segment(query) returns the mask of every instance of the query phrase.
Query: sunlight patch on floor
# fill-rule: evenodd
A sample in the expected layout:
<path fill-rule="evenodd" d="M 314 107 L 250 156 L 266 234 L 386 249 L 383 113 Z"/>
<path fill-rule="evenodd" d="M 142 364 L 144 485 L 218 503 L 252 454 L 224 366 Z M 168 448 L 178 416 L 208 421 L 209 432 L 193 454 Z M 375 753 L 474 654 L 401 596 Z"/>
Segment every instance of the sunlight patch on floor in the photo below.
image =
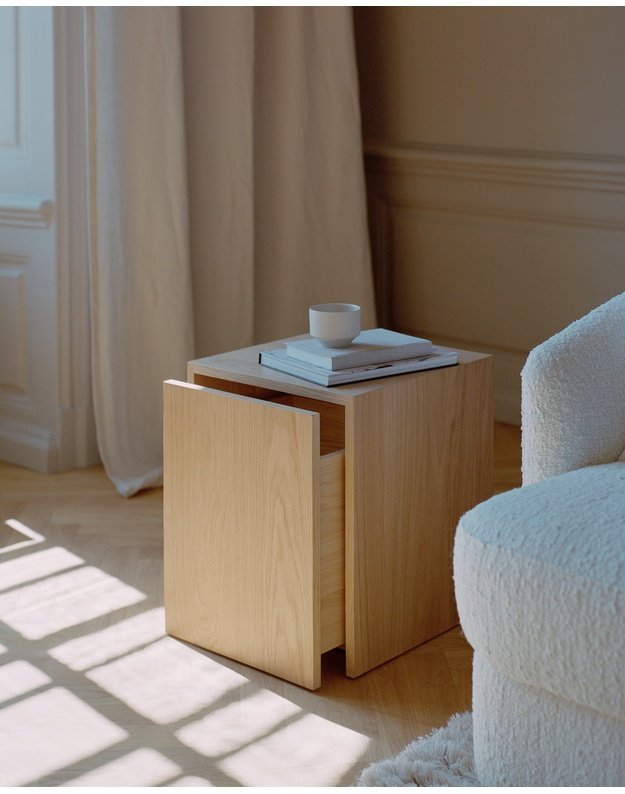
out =
<path fill-rule="evenodd" d="M 148 748 L 141 748 L 94 769 L 64 784 L 72 787 L 76 786 L 97 787 L 114 786 L 147 787 L 156 786 L 181 774 L 181 768 L 171 760 L 154 749 Z"/>
<path fill-rule="evenodd" d="M 32 696 L 0 710 L 0 746 L 2 753 L 1 786 L 23 786 L 57 770 L 86 758 L 127 738 L 128 732 L 104 717 L 66 689 L 57 687 Z"/>
<path fill-rule="evenodd" d="M 158 607 L 120 621 L 110 627 L 75 638 L 53 648 L 48 652 L 53 658 L 75 671 L 84 671 L 127 653 L 165 636 L 165 617 L 163 607 Z"/>
<path fill-rule="evenodd" d="M 230 691 L 248 682 L 246 678 L 225 666 L 169 637 L 165 637 L 148 647 L 85 673 L 88 678 L 140 714 L 158 724 L 166 724 L 183 718 L 216 702 Z"/>
<path fill-rule="evenodd" d="M 211 782 L 203 778 L 195 776 L 185 776 L 169 784 L 169 787 L 177 787 L 181 786 L 188 787 L 212 787 L 213 785 Z"/>
<path fill-rule="evenodd" d="M 6 553 L 37 544 L 46 540 L 44 536 L 15 519 L 7 519 L 5 524 L 21 536 L 25 536 L 27 540 L 20 540 L 0 548 L 0 554 Z"/>
<path fill-rule="evenodd" d="M 248 697 L 229 704 L 212 712 L 202 719 L 181 728 L 175 734 L 180 741 L 203 755 L 215 757 L 237 750 L 264 735 L 285 720 L 300 712 L 300 707 L 290 701 L 267 690 L 263 690 Z"/>
<path fill-rule="evenodd" d="M 145 599 L 145 594 L 96 568 L 89 566 L 55 576 L 33 584 L 23 586 L 0 596 L 0 619 L 27 639 L 35 640 L 106 614 L 120 608 L 129 606 Z"/>
<path fill-rule="evenodd" d="M 55 785 L 78 787 L 214 786 L 203 774 L 229 780 L 229 785 L 318 787 L 338 785 L 365 753 L 370 739 L 305 710 L 290 700 L 257 685 L 222 661 L 166 635 L 164 608 L 145 609 L 146 594 L 85 561 L 65 547 L 33 548 L 0 562 L 0 620 L 26 640 L 43 641 L 33 648 L 35 665 L 24 658 L 4 657 L 0 672 L 0 787 L 51 784 L 48 776 L 54 775 Z M 3 548 L 0 553 L 45 541 L 44 537 L 11 518 L 5 525 L 26 538 Z M 119 725 L 109 719 L 115 704 L 125 706 L 153 723 L 148 727 L 122 707 Z M 74 691 L 93 698 L 90 705 L 58 682 L 59 663 L 73 674 L 59 673 L 61 681 L 75 680 Z M 94 626 L 90 621 L 125 609 L 123 620 L 114 614 Z M 176 749 L 176 761 L 167 756 Z M 9 649 L 0 644 L 0 655 Z M 19 657 L 27 657 L 20 645 Z"/>
<path fill-rule="evenodd" d="M 335 786 L 365 752 L 370 741 L 368 737 L 313 714 L 309 714 L 219 762 L 217 766 L 244 786 L 298 786 L 304 781 L 311 786 Z"/>
<path fill-rule="evenodd" d="M 4 590 L 55 574 L 67 569 L 75 567 L 84 563 L 82 559 L 61 547 L 55 547 L 37 551 L 16 559 L 0 563 L 0 590 Z"/>
<path fill-rule="evenodd" d="M 28 662 L 23 660 L 17 660 L 1 666 L 0 667 L 0 702 L 4 702 L 29 692 L 35 689 L 48 684 L 52 681 L 46 674 L 36 667 Z"/>

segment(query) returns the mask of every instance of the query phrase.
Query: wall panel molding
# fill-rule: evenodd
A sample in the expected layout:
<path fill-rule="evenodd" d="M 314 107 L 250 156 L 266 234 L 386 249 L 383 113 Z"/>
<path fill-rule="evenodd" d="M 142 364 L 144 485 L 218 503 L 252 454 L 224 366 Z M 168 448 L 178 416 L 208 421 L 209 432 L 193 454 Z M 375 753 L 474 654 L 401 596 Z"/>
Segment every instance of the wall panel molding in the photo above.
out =
<path fill-rule="evenodd" d="M 0 149 L 15 149 L 19 143 L 20 121 L 19 80 L 20 55 L 19 24 L 18 7 L 2 7 L 0 11 L 0 106 L 2 110 L 0 117 Z"/>
<path fill-rule="evenodd" d="M 608 156 L 598 157 L 591 154 L 573 154 L 564 152 L 536 153 L 496 149 L 478 149 L 455 147 L 396 146 L 373 141 L 364 141 L 364 151 L 369 168 L 401 173 L 428 172 L 443 176 L 447 174 L 456 179 L 465 177 L 474 180 L 511 182 L 549 187 L 558 187 L 565 185 L 572 189 L 625 192 L 625 158 Z"/>
<path fill-rule="evenodd" d="M 605 158 L 599 161 L 582 156 L 577 160 L 555 156 L 547 157 L 482 152 L 477 154 L 469 150 L 444 151 L 431 149 L 384 146 L 370 143 L 365 145 L 366 170 L 368 174 L 389 183 L 387 192 L 382 185 L 382 196 L 391 203 L 418 207 L 434 211 L 486 215 L 512 220 L 594 228 L 618 231 L 625 231 L 625 161 L 620 158 Z M 433 188 L 454 183 L 454 191 Z"/>
<path fill-rule="evenodd" d="M 0 10 L 0 104 L 5 112 L 0 124 L 0 459 L 48 472 L 59 468 L 59 453 L 63 440 L 60 435 L 58 358 L 61 304 L 57 282 L 58 261 L 55 207 L 58 198 L 55 157 L 58 140 L 55 127 L 57 100 L 53 46 L 54 24 L 52 7 L 13 7 Z"/>
<path fill-rule="evenodd" d="M 36 196 L 25 196 L 0 194 L 0 227 L 4 226 L 20 228 L 47 228 L 52 220 L 54 202 L 49 198 Z"/>
<path fill-rule="evenodd" d="M 367 142 L 365 148 L 370 233 L 379 316 L 387 326 L 429 337 L 440 344 L 492 353 L 495 365 L 495 402 L 497 419 L 515 423 L 520 422 L 520 371 L 530 348 L 595 306 L 625 289 L 625 160 L 618 158 L 566 157 L 551 153 L 543 155 L 416 147 L 396 147 Z"/>
<path fill-rule="evenodd" d="M 0 339 L 2 343 L 0 347 L 0 393 L 7 390 L 22 396 L 27 392 L 28 361 L 27 330 L 25 296 L 25 269 L 30 257 L 24 255 L 0 253 Z"/>
<path fill-rule="evenodd" d="M 32 11 L 24 6 L 0 7 L 0 106 L 4 110 L 0 116 L 0 158 L 4 161 L 27 166 L 31 157 L 32 125 L 36 123 L 35 117 L 35 109 L 30 101 L 32 73 L 30 61 L 33 53 L 33 27 L 36 23 Z"/>

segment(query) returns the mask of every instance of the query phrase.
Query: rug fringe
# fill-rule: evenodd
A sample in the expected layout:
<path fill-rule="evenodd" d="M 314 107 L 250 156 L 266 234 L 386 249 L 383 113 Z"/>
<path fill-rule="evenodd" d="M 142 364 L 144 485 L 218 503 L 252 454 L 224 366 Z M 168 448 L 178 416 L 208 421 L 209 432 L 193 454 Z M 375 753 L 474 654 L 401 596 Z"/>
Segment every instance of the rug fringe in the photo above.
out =
<path fill-rule="evenodd" d="M 452 715 L 446 726 L 439 728 L 407 745 L 402 752 L 393 758 L 371 764 L 363 770 L 357 782 L 357 787 L 403 787 L 407 786 L 430 787 L 447 787 L 470 786 L 476 787 L 480 785 L 475 772 L 473 754 L 472 713 L 468 711 Z"/>

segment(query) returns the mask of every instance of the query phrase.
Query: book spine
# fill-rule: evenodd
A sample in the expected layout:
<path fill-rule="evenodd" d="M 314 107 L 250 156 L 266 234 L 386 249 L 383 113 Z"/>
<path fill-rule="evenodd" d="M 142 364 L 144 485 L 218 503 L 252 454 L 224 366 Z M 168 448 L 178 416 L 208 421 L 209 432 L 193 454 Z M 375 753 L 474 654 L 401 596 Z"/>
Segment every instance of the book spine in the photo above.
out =
<path fill-rule="evenodd" d="M 302 379 L 325 387 L 330 386 L 329 379 L 330 373 L 314 373 L 304 368 L 300 369 L 289 365 L 279 359 L 275 359 L 270 355 L 264 355 L 260 352 L 259 357 L 259 364 L 267 367 Z"/>

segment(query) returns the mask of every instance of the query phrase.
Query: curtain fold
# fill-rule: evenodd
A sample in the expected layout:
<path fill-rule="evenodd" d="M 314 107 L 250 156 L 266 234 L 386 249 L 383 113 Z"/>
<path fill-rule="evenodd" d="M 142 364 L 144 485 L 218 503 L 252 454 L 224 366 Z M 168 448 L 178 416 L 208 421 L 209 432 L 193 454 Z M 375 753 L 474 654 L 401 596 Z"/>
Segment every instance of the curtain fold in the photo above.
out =
<path fill-rule="evenodd" d="M 308 331 L 308 305 L 320 302 L 340 301 L 362 304 L 364 327 L 373 323 L 373 293 L 366 222 L 358 90 L 351 10 L 345 7 L 256 8 L 255 65 L 255 268 L 255 334 L 259 342 Z"/>
<path fill-rule="evenodd" d="M 367 228 L 357 75 L 351 9 L 335 7 L 193 7 L 182 10 L 185 82 L 196 351 L 202 356 L 308 331 L 307 308 L 314 303 L 336 301 L 359 303 L 363 308 L 363 326 L 375 325 L 374 297 Z"/>
<path fill-rule="evenodd" d="M 188 243 L 187 197 L 182 94 L 182 71 L 178 14 L 176 9 L 95 7 L 87 10 L 88 119 L 92 377 L 98 446 L 105 470 L 122 496 L 162 483 L 162 381 L 168 378 L 185 378 L 187 360 L 193 357 L 192 303 Z"/>
<path fill-rule="evenodd" d="M 356 65 L 350 8 L 334 7 L 225 7 L 151 8 L 97 7 L 87 9 L 89 108 L 90 255 L 94 402 L 99 448 L 106 471 L 122 495 L 162 483 L 162 380 L 185 377 L 186 360 L 307 331 L 309 304 L 337 301 L 361 304 L 364 328 L 375 325 L 374 293 L 368 241 Z"/>

